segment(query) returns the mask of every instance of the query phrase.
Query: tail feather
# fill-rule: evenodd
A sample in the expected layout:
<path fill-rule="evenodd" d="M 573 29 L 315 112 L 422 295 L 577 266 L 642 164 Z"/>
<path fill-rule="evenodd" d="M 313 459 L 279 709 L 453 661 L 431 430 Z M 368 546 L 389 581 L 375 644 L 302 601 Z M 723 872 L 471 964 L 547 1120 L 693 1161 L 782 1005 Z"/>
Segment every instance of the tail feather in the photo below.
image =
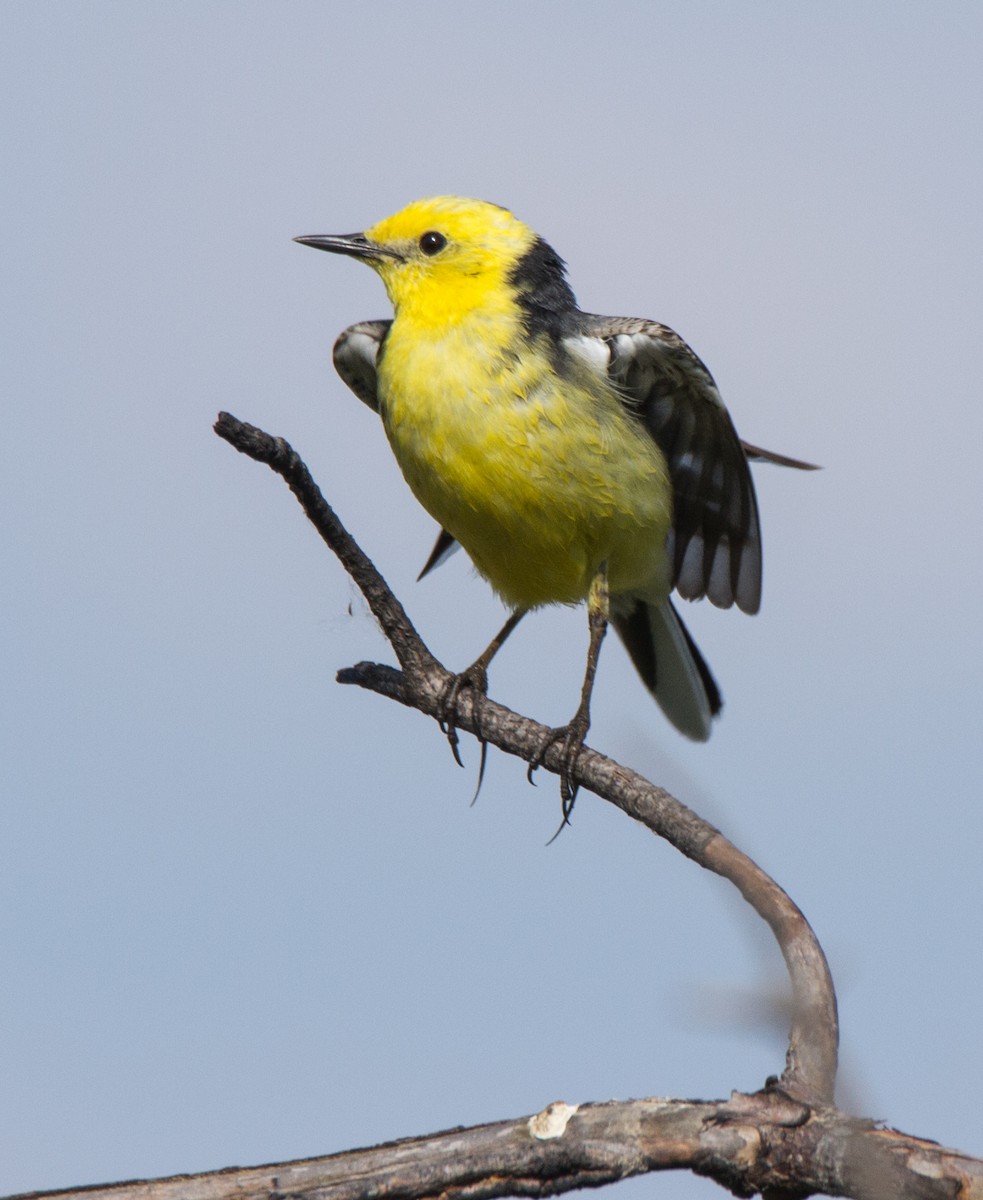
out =
<path fill-rule="evenodd" d="M 613 606 L 612 621 L 643 680 L 672 724 L 684 735 L 702 742 L 709 738 L 713 719 L 723 707 L 720 691 L 706 662 L 669 599 L 654 604 L 639 598 L 620 597 Z"/>

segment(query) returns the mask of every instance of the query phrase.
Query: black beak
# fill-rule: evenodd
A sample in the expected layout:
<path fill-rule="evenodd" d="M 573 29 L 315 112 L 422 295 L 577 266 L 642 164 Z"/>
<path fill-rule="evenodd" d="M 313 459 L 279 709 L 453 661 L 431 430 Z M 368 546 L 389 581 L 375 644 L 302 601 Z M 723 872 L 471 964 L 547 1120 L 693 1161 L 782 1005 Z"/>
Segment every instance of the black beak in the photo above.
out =
<path fill-rule="evenodd" d="M 368 241 L 362 232 L 348 235 L 307 235 L 292 239 L 301 244 L 322 250 L 354 257 L 364 260 L 392 258 L 398 259 L 400 256 L 394 251 Z"/>

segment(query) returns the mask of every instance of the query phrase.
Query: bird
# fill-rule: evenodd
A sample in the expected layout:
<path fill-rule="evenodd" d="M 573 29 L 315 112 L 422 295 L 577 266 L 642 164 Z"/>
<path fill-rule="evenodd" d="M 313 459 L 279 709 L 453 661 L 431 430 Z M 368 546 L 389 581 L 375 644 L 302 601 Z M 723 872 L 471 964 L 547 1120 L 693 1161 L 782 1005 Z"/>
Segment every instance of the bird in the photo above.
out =
<path fill-rule="evenodd" d="M 462 687 L 487 692 L 487 666 L 526 612 L 543 606 L 588 604 L 589 649 L 580 702 L 570 723 L 551 729 L 529 765 L 530 778 L 553 742 L 561 743 L 560 786 L 565 824 L 577 793 L 575 769 L 590 723 L 590 703 L 602 639 L 612 623 L 644 683 L 674 727 L 690 739 L 705 741 L 723 704 L 718 685 L 671 599 L 671 594 L 753 614 L 760 606 L 762 565 L 759 517 L 749 461 L 765 461 L 808 471 L 813 465 L 741 441 L 709 370 L 677 332 L 655 321 L 581 312 L 558 253 L 505 206 L 456 196 L 421 198 L 357 234 L 297 236 L 302 245 L 357 259 L 379 274 L 393 309 L 392 319 L 362 321 L 342 331 L 332 350 L 335 369 L 356 396 L 379 414 L 392 451 L 411 491 L 442 528 L 420 578 L 460 545 L 511 612 L 506 624 L 472 665 L 453 679 L 442 700 L 443 725 L 456 755 L 455 705 Z"/>

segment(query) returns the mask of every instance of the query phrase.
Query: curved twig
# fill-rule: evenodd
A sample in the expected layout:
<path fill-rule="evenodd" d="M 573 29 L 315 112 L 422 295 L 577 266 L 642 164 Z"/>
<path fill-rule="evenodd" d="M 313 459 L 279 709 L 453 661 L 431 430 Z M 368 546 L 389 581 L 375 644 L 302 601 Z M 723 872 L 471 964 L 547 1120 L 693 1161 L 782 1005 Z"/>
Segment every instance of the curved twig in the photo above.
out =
<path fill-rule="evenodd" d="M 779 885 L 713 827 L 665 790 L 586 746 L 576 763 L 575 782 L 617 806 L 700 865 L 731 881 L 772 930 L 785 960 L 793 991 L 793 1014 L 785 1068 L 779 1083 L 789 1095 L 811 1104 L 832 1103 L 837 1061 L 838 1025 L 835 993 L 826 958 L 805 917 Z M 359 587 L 398 657 L 402 670 L 364 662 L 339 673 L 338 681 L 363 686 L 440 719 L 439 703 L 451 676 L 422 642 L 398 600 L 327 504 L 304 463 L 289 444 L 222 412 L 214 430 L 238 450 L 266 464 L 285 479 L 315 527 Z M 459 698 L 457 726 L 474 734 L 479 726 L 482 739 L 529 762 L 542 746 L 547 728 L 469 690 Z M 554 743 L 548 748 L 542 765 L 559 774 L 562 748 Z"/>

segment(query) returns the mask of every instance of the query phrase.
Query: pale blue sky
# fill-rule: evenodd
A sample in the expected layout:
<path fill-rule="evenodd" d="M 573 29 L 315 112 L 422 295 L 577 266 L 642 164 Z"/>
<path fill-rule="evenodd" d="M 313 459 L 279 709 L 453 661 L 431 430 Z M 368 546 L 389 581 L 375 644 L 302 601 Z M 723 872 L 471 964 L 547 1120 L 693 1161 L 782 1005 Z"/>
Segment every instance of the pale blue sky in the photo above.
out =
<path fill-rule="evenodd" d="M 460 773 L 432 722 L 332 681 L 339 666 L 391 654 L 280 481 L 220 443 L 209 427 L 221 407 L 290 439 L 448 665 L 467 664 L 501 620 L 501 609 L 462 557 L 417 586 L 433 525 L 408 496 L 375 419 L 332 374 L 328 348 L 343 325 L 388 312 L 372 273 L 292 244 L 294 234 L 356 230 L 418 196 L 451 190 L 508 204 L 560 250 L 584 308 L 657 318 L 680 330 L 710 366 L 745 438 L 826 465 L 817 476 L 758 470 L 767 564 L 764 609 L 756 619 L 689 605 L 685 615 L 723 687 L 727 708 L 709 746 L 688 745 L 661 718 L 614 640 L 604 648 L 590 741 L 668 786 L 756 857 L 802 905 L 827 949 L 839 988 L 843 1029 L 842 1103 L 911 1131 L 983 1153 L 975 1096 L 983 1069 L 981 932 L 981 419 L 983 8 L 976 4 L 619 4 L 51 3 L 9 0 L 0 9 L 3 431 L 0 782 L 0 1193 L 282 1159 L 533 1111 L 547 1103 L 657 1094 L 709 1097 L 756 1086 L 783 1066 L 783 1030 L 756 1026 L 756 998 L 783 982 L 778 954 L 729 889 L 587 794 L 556 844 L 557 787 L 493 752 L 481 800 L 469 809 L 476 749 Z M 583 612 L 549 611 L 528 620 L 493 669 L 492 694 L 544 721 L 564 720 L 575 702 L 587 636 Z M 720 1194 L 707 1182 L 665 1176 L 636 1184 L 648 1197 Z"/>

